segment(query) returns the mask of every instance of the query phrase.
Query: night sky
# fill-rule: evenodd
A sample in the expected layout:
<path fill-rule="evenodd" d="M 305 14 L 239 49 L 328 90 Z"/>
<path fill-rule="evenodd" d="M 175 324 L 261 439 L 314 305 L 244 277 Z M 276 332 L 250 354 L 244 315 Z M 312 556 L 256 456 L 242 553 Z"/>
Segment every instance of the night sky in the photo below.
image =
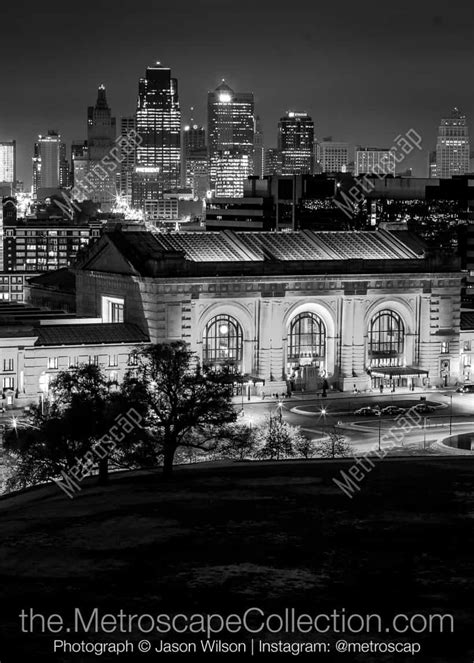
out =
<path fill-rule="evenodd" d="M 30 186 L 32 146 L 37 134 L 56 128 L 69 145 L 72 139 L 85 139 L 87 106 L 95 102 L 97 85 L 106 84 L 108 101 L 117 119 L 134 111 L 139 77 L 144 75 L 146 66 L 160 60 L 178 79 L 183 118 L 187 119 L 189 106 L 195 105 L 195 120 L 205 123 L 206 94 L 224 78 L 235 90 L 255 93 L 256 109 L 262 119 L 266 146 L 276 145 L 276 121 L 288 109 L 309 111 L 315 121 L 317 138 L 328 136 L 355 144 L 391 147 L 397 135 L 413 127 L 424 137 L 424 151 L 408 158 L 406 165 L 415 167 L 415 175 L 425 176 L 427 151 L 433 149 L 440 117 L 457 104 L 474 127 L 473 65 L 474 61 L 474 14 L 465 0 L 408 2 L 403 0 L 394 3 L 304 0 L 242 0 L 236 3 L 225 0 L 136 0 L 122 3 L 100 0 L 69 3 L 47 0 L 33 4 L 19 1 L 2 5 L 2 88 L 0 115 L 0 140 L 18 140 L 18 177 Z"/>

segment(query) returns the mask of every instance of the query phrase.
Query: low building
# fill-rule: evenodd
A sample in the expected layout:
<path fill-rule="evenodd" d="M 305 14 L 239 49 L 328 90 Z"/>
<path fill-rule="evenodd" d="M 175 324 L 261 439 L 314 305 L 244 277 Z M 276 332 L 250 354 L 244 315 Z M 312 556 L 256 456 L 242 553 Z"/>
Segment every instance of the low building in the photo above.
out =
<path fill-rule="evenodd" d="M 50 382 L 60 371 L 82 363 L 96 364 L 103 368 L 111 382 L 122 380 L 126 371 L 134 362 L 134 351 L 149 340 L 148 335 L 132 323 L 103 323 L 102 318 L 77 319 L 60 311 L 47 312 L 31 306 L 0 303 L 0 384 L 3 407 L 19 407 L 38 402 L 48 394 Z"/>

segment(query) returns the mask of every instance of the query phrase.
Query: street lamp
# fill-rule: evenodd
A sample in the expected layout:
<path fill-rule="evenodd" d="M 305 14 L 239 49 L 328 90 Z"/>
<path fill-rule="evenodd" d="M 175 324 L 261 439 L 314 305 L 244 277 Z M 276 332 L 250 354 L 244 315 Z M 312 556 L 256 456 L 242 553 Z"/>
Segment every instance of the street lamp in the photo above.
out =
<path fill-rule="evenodd" d="M 380 452 L 381 448 L 381 419 L 382 417 L 380 409 L 378 412 L 377 410 L 377 415 L 379 419 L 378 436 L 378 449 Z"/>
<path fill-rule="evenodd" d="M 452 409 L 453 403 L 453 395 L 451 392 L 450 397 L 450 421 L 449 428 L 450 436 L 452 433 L 452 421 L 453 413 Z"/>
<path fill-rule="evenodd" d="M 283 403 L 284 402 L 280 401 L 278 403 L 279 418 L 280 422 L 282 422 L 282 417 Z"/>

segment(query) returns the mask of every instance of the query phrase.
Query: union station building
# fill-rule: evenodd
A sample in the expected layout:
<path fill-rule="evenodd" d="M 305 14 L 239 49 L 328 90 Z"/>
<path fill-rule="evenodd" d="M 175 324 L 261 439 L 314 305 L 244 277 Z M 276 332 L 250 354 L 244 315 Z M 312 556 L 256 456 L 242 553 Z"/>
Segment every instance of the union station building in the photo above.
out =
<path fill-rule="evenodd" d="M 325 387 L 349 390 L 384 386 L 388 388 L 453 384 L 460 379 L 460 295 L 462 274 L 454 257 L 429 252 L 421 241 L 404 231 L 346 232 L 205 232 L 158 234 L 117 229 L 104 235 L 86 251 L 72 270 L 75 277 L 76 315 L 101 320 L 103 324 L 126 324 L 140 330 L 152 342 L 184 340 L 206 369 L 234 371 L 245 375 L 255 392 L 270 394 L 290 390 L 313 390 Z M 36 306 L 59 305 L 60 292 L 42 286 L 44 276 L 31 279 L 30 300 Z"/>

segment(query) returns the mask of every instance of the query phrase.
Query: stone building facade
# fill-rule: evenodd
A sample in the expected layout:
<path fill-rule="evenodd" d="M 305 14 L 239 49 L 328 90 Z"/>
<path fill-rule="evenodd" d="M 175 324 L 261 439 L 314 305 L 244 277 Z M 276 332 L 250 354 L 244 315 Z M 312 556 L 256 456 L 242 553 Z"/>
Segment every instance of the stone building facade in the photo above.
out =
<path fill-rule="evenodd" d="M 405 232 L 378 232 L 212 233 L 190 233 L 155 235 L 145 232 L 113 232 L 102 237 L 76 267 L 77 313 L 83 316 L 99 316 L 110 322 L 111 305 L 118 302 L 123 310 L 123 321 L 139 326 L 152 342 L 184 340 L 205 366 L 217 369 L 227 367 L 246 375 L 270 393 L 286 388 L 313 390 L 328 385 L 345 390 L 366 389 L 372 386 L 450 385 L 459 380 L 460 293 L 462 274 L 453 258 L 431 254 L 415 239 Z"/>

